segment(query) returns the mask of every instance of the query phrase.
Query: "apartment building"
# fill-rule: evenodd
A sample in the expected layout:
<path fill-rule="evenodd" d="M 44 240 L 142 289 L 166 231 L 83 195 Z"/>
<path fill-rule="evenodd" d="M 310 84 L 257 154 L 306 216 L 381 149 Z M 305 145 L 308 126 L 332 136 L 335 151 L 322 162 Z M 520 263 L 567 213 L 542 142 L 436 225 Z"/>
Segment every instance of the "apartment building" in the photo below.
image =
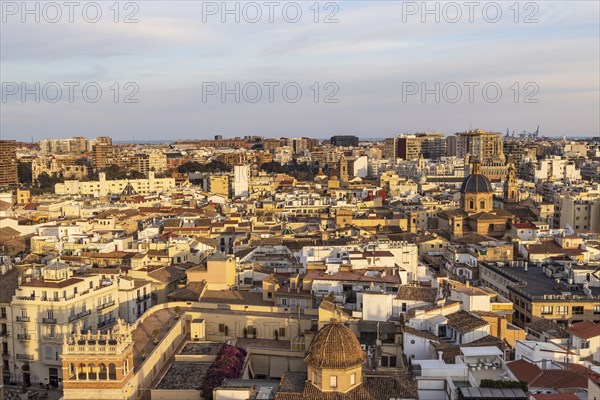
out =
<path fill-rule="evenodd" d="M 83 137 L 71 137 L 73 138 L 61 139 L 44 139 L 39 142 L 40 152 L 43 155 L 72 154 L 81 154 L 90 151 L 91 141 Z"/>
<path fill-rule="evenodd" d="M 93 162 L 94 166 L 98 171 L 110 165 L 115 163 L 114 153 L 114 149 L 111 143 L 99 142 L 92 146 L 93 158 Z"/>
<path fill-rule="evenodd" d="M 446 139 L 444 133 L 427 132 L 429 133 L 418 133 L 414 135 L 402 135 L 387 142 L 384 146 L 384 151 L 387 144 L 387 153 L 401 159 L 408 160 L 413 160 L 421 158 L 432 159 L 437 159 L 446 155 L 447 148 Z M 396 145 L 395 149 L 390 148 L 391 145 Z"/>
<path fill-rule="evenodd" d="M 5 186 L 16 186 L 18 183 L 17 164 L 16 153 L 16 141 L 12 140 L 0 140 L 0 187 Z"/>
<path fill-rule="evenodd" d="M 535 266 L 511 267 L 507 264 L 500 266 L 495 263 L 480 263 L 480 277 L 484 285 L 488 286 L 510 300 L 514 305 L 515 312 L 513 318 L 514 324 L 524 329 L 526 324 L 530 323 L 538 319 L 547 319 L 561 323 L 565 325 L 576 322 L 585 321 L 600 322 L 600 282 L 591 271 L 578 277 L 576 273 L 564 267 L 551 265 Z"/>
<path fill-rule="evenodd" d="M 600 232 L 600 184 L 594 188 L 590 187 L 587 191 L 583 192 L 567 191 L 563 193 L 554 193 L 554 199 L 555 205 L 553 223 L 553 228 L 565 228 L 569 226 L 577 232 Z"/>
<path fill-rule="evenodd" d="M 8 332 L 12 339 L 8 349 L 10 374 L 16 378 L 17 382 L 28 384 L 44 383 L 56 387 L 60 385 L 61 355 L 64 338 L 73 334 L 107 329 L 115 323 L 118 317 L 118 305 L 119 293 L 117 283 L 112 279 L 104 278 L 99 275 L 74 275 L 66 264 L 56 262 L 42 268 L 39 276 L 25 279 L 18 287 L 10 304 L 13 319 L 9 323 Z"/>
<path fill-rule="evenodd" d="M 133 179 L 107 180 L 105 173 L 99 173 L 99 181 L 90 181 L 84 182 L 76 180 L 68 180 L 63 183 L 57 183 L 55 186 L 55 193 L 61 195 L 93 195 L 98 197 L 102 197 L 111 194 L 121 194 L 128 185 L 132 187 L 136 194 L 146 194 L 163 192 L 173 188 L 176 186 L 174 178 L 156 178 L 154 172 L 149 172 L 149 179 Z"/>
<path fill-rule="evenodd" d="M 503 148 L 503 143 L 501 133 L 497 132 L 490 132 L 483 130 L 477 129 L 456 133 L 456 155 L 459 157 L 466 157 L 467 155 L 475 157 L 483 164 L 499 163 L 504 163 L 505 159 Z"/>

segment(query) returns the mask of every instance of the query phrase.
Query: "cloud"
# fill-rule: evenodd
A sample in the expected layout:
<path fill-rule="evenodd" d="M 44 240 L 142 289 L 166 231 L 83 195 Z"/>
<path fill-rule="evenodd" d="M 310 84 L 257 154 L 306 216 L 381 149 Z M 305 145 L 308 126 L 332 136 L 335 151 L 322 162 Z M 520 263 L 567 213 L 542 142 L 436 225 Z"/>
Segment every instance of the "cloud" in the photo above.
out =
<path fill-rule="evenodd" d="M 0 127 L 2 133 L 26 138 L 50 135 L 109 134 L 125 138 L 134 136 L 157 138 L 215 134 L 284 134 L 324 136 L 346 132 L 368 137 L 391 135 L 400 131 L 434 129 L 447 132 L 467 128 L 470 123 L 483 128 L 520 130 L 542 125 L 548 134 L 599 134 L 600 61 L 599 2 L 537 2 L 536 24 L 515 23 L 508 7 L 513 2 L 502 2 L 505 13 L 499 23 L 492 24 L 479 17 L 472 23 L 422 23 L 419 15 L 402 22 L 402 3 L 385 1 L 339 2 L 338 24 L 314 23 L 309 7 L 313 3 L 303 3 L 305 18 L 293 25 L 278 17 L 275 23 L 220 23 L 218 18 L 203 23 L 200 2 L 141 2 L 137 24 L 116 24 L 109 19 L 93 25 L 80 21 L 74 24 L 1 24 L 2 82 L 96 81 L 106 87 L 113 83 L 138 82 L 140 104 L 49 104 L 11 103 L 2 105 Z M 402 103 L 402 82 L 498 82 L 509 94 L 513 82 L 539 84 L 539 105 L 477 102 L 473 104 Z M 225 103 L 201 103 L 202 82 L 300 82 L 308 98 L 312 83 L 338 82 L 340 103 L 335 105 L 303 101 L 293 105 L 283 102 L 251 104 Z"/>

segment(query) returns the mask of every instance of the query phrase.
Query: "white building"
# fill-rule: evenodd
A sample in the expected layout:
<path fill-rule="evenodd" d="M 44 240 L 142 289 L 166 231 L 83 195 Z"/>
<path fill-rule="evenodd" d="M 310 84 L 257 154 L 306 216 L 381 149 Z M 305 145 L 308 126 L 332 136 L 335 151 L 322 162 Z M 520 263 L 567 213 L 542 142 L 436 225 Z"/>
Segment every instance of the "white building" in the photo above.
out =
<path fill-rule="evenodd" d="M 250 165 L 235 165 L 234 168 L 234 197 L 246 197 L 249 195 Z"/>
<path fill-rule="evenodd" d="M 600 325 L 589 321 L 584 321 L 572 325 L 567 331 L 569 332 L 571 339 L 571 347 L 573 351 L 579 355 L 579 357 L 584 358 L 592 356 L 594 361 L 600 362 Z"/>
<path fill-rule="evenodd" d="M 353 173 L 355 177 L 366 178 L 368 175 L 368 157 L 366 156 L 359 156 L 354 160 L 353 167 Z"/>
<path fill-rule="evenodd" d="M 534 363 L 540 363 L 544 361 L 555 361 L 563 363 L 568 362 L 573 363 L 571 362 L 579 363 L 579 356 L 573 352 L 557 344 L 550 342 L 541 342 L 529 340 L 517 340 L 515 348 L 515 360 L 525 359 L 527 361 Z"/>
<path fill-rule="evenodd" d="M 117 320 L 119 294 L 117 282 L 98 275 L 73 275 L 68 266 L 61 263 L 54 263 L 43 268 L 40 276 L 21 282 L 10 304 L 13 319 L 9 324 L 9 335 L 15 340 L 9 341 L 9 363 L 10 373 L 15 376 L 18 382 L 41 383 L 59 386 L 63 337 L 75 333 L 108 329 Z"/>
<path fill-rule="evenodd" d="M 102 197 L 111 194 L 121 194 L 127 185 L 131 185 L 136 194 L 146 194 L 163 192 L 176 187 L 175 178 L 155 178 L 154 172 L 149 172 L 149 179 L 134 179 L 106 180 L 105 173 L 99 173 L 99 180 L 84 182 L 76 180 L 67 180 L 63 183 L 57 183 L 55 186 L 55 193 L 61 195 L 93 195 L 97 197 Z"/>

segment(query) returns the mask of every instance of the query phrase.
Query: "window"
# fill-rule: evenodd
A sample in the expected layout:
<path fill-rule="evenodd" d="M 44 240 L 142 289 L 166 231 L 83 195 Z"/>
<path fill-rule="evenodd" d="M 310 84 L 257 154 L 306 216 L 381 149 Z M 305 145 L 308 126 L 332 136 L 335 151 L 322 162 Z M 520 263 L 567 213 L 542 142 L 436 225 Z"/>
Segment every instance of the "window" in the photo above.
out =
<path fill-rule="evenodd" d="M 584 307 L 582 306 L 573 306 L 572 311 L 573 314 L 576 315 L 582 315 L 584 312 Z"/>
<path fill-rule="evenodd" d="M 474 208 L 474 201 L 471 200 L 469 203 L 469 208 L 472 209 Z"/>
<path fill-rule="evenodd" d="M 594 314 L 600 314 L 600 305 L 596 306 L 594 306 Z"/>
<path fill-rule="evenodd" d="M 481 201 L 480 204 L 480 208 L 485 208 L 485 201 Z"/>
<path fill-rule="evenodd" d="M 553 307 L 551 306 L 542 306 L 541 310 L 541 314 L 544 315 L 552 315 L 553 313 Z"/>
<path fill-rule="evenodd" d="M 381 359 L 381 366 L 384 367 L 396 367 L 397 361 L 397 357 L 395 356 L 387 356 L 383 355 Z"/>
<path fill-rule="evenodd" d="M 219 331 L 220 333 L 224 333 L 226 331 L 226 327 L 225 324 L 219 324 Z"/>
<path fill-rule="evenodd" d="M 287 298 L 282 298 L 281 301 L 281 305 L 283 306 L 287 306 Z"/>
<path fill-rule="evenodd" d="M 402 312 L 406 312 L 407 310 L 407 303 L 402 303 Z"/>
<path fill-rule="evenodd" d="M 51 346 L 46 346 L 45 349 L 45 359 L 48 360 L 52 360 L 53 358 L 53 350 Z"/>
<path fill-rule="evenodd" d="M 337 376 L 332 375 L 331 377 L 330 375 L 330 387 L 333 388 L 337 388 Z"/>
<path fill-rule="evenodd" d="M 560 315 L 567 315 L 568 313 L 568 306 L 557 306 L 557 314 Z"/>
<path fill-rule="evenodd" d="M 313 382 L 316 386 L 318 384 L 318 380 L 319 381 L 317 372 L 313 372 Z"/>
<path fill-rule="evenodd" d="M 6 318 L 7 314 L 6 313 L 6 309 L 5 307 L 1 307 L 0 310 L 0 318 Z"/>
<path fill-rule="evenodd" d="M 268 292 L 267 294 L 267 298 L 270 299 L 272 298 L 272 292 Z"/>
<path fill-rule="evenodd" d="M 356 374 L 354 373 L 353 372 L 350 376 L 350 385 L 355 385 L 356 383 Z"/>
<path fill-rule="evenodd" d="M 583 349 L 589 349 L 590 347 L 590 342 L 588 341 L 581 341 L 581 343 L 580 348 Z"/>
<path fill-rule="evenodd" d="M 281 337 L 285 337 L 286 331 L 285 333 L 285 328 L 279 328 L 278 336 Z"/>

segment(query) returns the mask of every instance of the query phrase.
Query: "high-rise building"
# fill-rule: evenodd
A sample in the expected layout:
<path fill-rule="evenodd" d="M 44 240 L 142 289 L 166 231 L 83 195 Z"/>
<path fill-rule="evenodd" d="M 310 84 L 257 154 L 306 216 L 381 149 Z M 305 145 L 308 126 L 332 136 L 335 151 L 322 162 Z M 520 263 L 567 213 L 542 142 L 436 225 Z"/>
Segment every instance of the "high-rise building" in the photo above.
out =
<path fill-rule="evenodd" d="M 98 171 L 114 163 L 114 153 L 112 144 L 102 143 L 96 143 L 93 147 L 93 156 L 94 166 Z"/>
<path fill-rule="evenodd" d="M 332 146 L 347 147 L 357 147 L 359 143 L 359 139 L 357 136 L 349 135 L 340 135 L 336 136 L 332 136 L 330 141 Z"/>
<path fill-rule="evenodd" d="M 478 129 L 476 130 L 469 130 L 464 132 L 456 133 L 456 155 L 459 157 L 465 157 L 468 155 L 477 158 L 483 165 L 488 164 L 504 164 L 505 160 L 502 137 L 501 133 L 497 132 L 490 132 Z"/>
<path fill-rule="evenodd" d="M 12 140 L 0 140 L 0 186 L 16 186 L 18 182 L 17 162 L 16 155 L 16 141 Z"/>
<path fill-rule="evenodd" d="M 414 135 L 403 135 L 397 138 L 397 157 L 406 160 L 412 160 L 421 158 L 436 159 L 446 155 L 446 140 L 444 134 L 440 133 L 418 133 Z"/>
<path fill-rule="evenodd" d="M 398 158 L 398 146 L 397 142 L 399 138 L 396 137 L 392 138 L 387 138 L 384 140 L 383 153 L 383 158 L 390 159 L 394 159 Z"/>

